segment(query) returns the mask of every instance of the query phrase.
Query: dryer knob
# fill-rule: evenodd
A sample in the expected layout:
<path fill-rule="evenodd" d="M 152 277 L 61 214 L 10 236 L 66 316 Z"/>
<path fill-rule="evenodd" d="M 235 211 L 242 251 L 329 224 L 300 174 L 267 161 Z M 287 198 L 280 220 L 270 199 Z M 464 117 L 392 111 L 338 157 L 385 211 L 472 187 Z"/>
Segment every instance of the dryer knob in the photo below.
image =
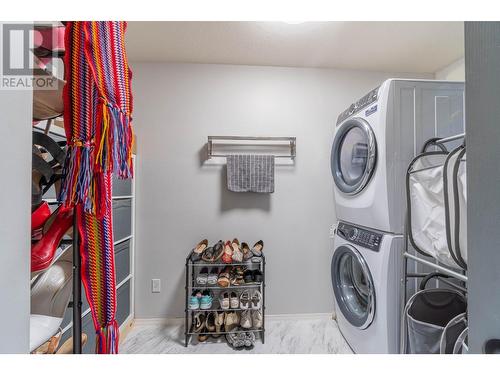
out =
<path fill-rule="evenodd" d="M 357 230 L 359 229 L 353 228 L 349 231 L 348 236 L 348 238 L 351 240 L 355 240 L 357 236 L 359 231 Z"/>

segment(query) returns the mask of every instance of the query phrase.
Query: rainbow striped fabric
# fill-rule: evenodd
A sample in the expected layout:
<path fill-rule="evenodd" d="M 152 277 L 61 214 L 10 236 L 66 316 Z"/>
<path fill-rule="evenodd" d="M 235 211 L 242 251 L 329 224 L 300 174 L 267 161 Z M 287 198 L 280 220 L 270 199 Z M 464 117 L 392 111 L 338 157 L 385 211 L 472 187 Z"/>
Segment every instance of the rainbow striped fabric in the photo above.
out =
<path fill-rule="evenodd" d="M 64 122 L 68 149 L 59 201 L 66 207 L 76 206 L 79 231 L 81 237 L 82 279 L 91 310 L 97 336 L 96 353 L 117 353 L 119 332 L 115 319 L 116 295 L 112 225 L 112 173 L 122 178 L 129 178 L 133 176 L 132 161 L 132 150 L 133 136 L 131 122 L 132 105 L 131 76 L 124 45 L 126 22 L 104 21 L 76 21 L 66 23 L 65 46 L 65 67 L 66 83 L 63 94 L 65 103 Z"/>

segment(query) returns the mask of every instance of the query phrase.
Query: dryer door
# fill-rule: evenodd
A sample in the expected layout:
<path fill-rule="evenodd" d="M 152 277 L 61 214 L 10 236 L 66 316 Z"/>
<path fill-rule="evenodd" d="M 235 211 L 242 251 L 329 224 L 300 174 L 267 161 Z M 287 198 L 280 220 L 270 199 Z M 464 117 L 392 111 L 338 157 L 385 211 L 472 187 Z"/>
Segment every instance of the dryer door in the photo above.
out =
<path fill-rule="evenodd" d="M 360 329 L 365 329 L 372 323 L 375 313 L 375 290 L 371 274 L 365 260 L 359 252 L 353 246 L 347 245 L 343 245 L 335 250 L 332 262 L 332 282 L 337 305 L 344 317 L 354 326 Z"/>
<path fill-rule="evenodd" d="M 337 130 L 334 140 L 331 153 L 331 164 L 332 174 L 336 185 L 339 190 L 346 194 L 353 195 L 358 193 L 366 186 L 370 179 L 375 168 L 376 156 L 376 141 L 373 131 L 368 123 L 364 120 L 360 118 L 352 118 L 341 124 Z"/>

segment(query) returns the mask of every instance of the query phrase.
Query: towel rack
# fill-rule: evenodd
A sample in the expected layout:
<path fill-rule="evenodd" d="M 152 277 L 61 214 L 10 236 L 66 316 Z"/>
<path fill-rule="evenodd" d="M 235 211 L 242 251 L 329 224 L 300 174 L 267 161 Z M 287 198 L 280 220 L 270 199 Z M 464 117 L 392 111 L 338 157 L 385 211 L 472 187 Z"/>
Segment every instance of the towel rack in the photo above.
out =
<path fill-rule="evenodd" d="M 219 157 L 227 157 L 231 153 L 214 153 L 214 144 L 237 146 L 261 146 L 282 145 L 287 144 L 290 150 L 289 154 L 283 155 L 279 154 L 273 155 L 277 158 L 288 158 L 295 159 L 296 155 L 296 137 L 283 137 L 261 136 L 208 136 L 208 158 Z M 241 141 L 252 142 L 247 144 L 229 143 L 232 141 Z"/>

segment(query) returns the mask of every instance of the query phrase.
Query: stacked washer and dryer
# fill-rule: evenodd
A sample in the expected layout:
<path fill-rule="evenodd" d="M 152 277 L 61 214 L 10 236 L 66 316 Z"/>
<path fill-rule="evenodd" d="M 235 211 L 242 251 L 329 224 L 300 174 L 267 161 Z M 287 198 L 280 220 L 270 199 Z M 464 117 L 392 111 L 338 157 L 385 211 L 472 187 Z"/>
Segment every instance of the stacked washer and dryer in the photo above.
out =
<path fill-rule="evenodd" d="M 355 353 L 399 353 L 401 266 L 404 238 L 405 206 L 405 176 L 409 163 L 421 150 L 426 141 L 434 137 L 446 137 L 464 132 L 464 82 L 389 79 L 353 104 L 339 115 L 335 129 L 331 157 L 331 168 L 334 181 L 335 205 L 338 223 L 335 233 L 334 248 L 331 266 L 332 280 L 338 326 L 344 337 Z"/>

